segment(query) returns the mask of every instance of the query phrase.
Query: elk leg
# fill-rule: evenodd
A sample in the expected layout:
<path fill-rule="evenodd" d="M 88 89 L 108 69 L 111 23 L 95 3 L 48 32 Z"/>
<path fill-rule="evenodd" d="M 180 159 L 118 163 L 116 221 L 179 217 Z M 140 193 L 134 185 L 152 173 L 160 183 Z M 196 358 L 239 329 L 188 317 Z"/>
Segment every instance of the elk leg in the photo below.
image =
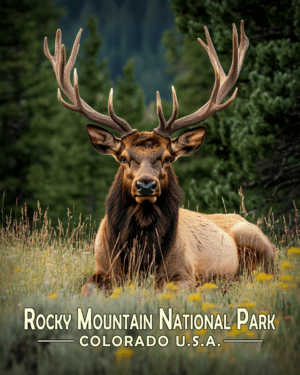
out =
<path fill-rule="evenodd" d="M 245 267 L 251 271 L 261 262 L 263 261 L 265 273 L 269 271 L 274 272 L 274 259 L 276 248 L 268 239 L 262 232 L 258 227 L 250 223 L 246 223 L 238 223 L 233 226 L 231 230 L 231 233 L 237 245 L 239 252 L 240 264 Z"/>
<path fill-rule="evenodd" d="M 108 280 L 103 275 L 99 273 L 95 273 L 87 280 L 86 284 L 82 287 L 81 294 L 82 296 L 86 297 L 90 297 L 94 289 L 101 289 L 105 291 L 107 291 L 109 288 Z"/>

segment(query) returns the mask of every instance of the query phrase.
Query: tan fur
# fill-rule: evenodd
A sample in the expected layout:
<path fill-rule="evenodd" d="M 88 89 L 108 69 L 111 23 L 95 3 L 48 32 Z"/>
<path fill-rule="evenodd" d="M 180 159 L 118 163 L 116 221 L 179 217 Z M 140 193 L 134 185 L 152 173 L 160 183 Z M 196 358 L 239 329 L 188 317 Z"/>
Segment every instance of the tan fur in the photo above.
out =
<path fill-rule="evenodd" d="M 251 257 L 249 252 L 253 250 L 259 260 L 273 261 L 276 248 L 261 231 L 257 226 L 248 222 L 240 216 L 235 214 L 218 214 L 208 215 L 180 208 L 177 234 L 173 244 L 158 272 L 158 282 L 162 285 L 167 281 L 172 281 L 179 286 L 188 287 L 195 287 L 195 280 L 208 280 L 215 276 L 232 276 L 237 274 L 242 263 L 241 252 L 249 251 L 245 255 L 249 262 L 244 264 L 251 270 L 257 265 Z M 112 277 L 118 279 L 122 277 L 118 272 L 118 262 L 110 258 L 105 236 L 107 223 L 105 217 L 101 224 L 96 237 L 95 248 L 96 273 L 103 275 L 104 279 Z M 82 293 L 89 296 L 89 282 L 83 288 Z"/>
<path fill-rule="evenodd" d="M 195 279 L 209 279 L 214 276 L 236 275 L 242 262 L 241 257 L 241 253 L 248 252 L 245 256 L 248 261 L 248 269 L 252 269 L 256 265 L 250 254 L 251 250 L 255 252 L 258 259 L 266 262 L 274 259 L 275 248 L 257 226 L 248 222 L 240 216 L 235 214 L 220 214 L 208 215 L 190 211 L 185 209 L 180 209 L 178 233 L 172 250 L 165 261 L 168 279 L 188 280 L 189 287 L 195 284 Z"/>

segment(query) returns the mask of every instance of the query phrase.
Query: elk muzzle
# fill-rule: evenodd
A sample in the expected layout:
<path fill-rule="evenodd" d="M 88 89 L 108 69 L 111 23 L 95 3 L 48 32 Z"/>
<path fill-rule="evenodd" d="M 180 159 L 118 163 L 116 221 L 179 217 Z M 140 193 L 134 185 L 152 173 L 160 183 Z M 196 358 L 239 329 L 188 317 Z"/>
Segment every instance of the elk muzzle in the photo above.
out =
<path fill-rule="evenodd" d="M 155 192 L 157 184 L 155 181 L 151 181 L 150 183 L 146 184 L 142 182 L 138 181 L 137 183 L 136 181 L 137 189 L 138 193 L 142 196 L 149 196 L 153 194 Z"/>
<path fill-rule="evenodd" d="M 141 176 L 137 176 L 133 182 L 133 193 L 134 197 L 137 202 L 137 203 L 141 203 L 145 201 L 149 201 L 151 203 L 155 203 L 157 199 L 160 194 L 160 185 L 158 179 L 152 175 L 143 175 Z"/>

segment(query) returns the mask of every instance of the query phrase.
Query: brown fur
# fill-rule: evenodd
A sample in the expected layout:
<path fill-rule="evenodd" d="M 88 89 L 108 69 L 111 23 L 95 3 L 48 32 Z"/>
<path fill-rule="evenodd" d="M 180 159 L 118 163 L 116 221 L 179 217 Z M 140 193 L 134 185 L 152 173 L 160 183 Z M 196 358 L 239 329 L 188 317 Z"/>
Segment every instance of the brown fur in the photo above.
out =
<path fill-rule="evenodd" d="M 196 144 L 187 143 L 188 134 L 183 136 L 185 147 L 177 140 L 175 148 L 171 141 L 155 133 L 133 133 L 124 139 L 117 152 L 111 152 L 118 161 L 125 156 L 128 163 L 121 164 L 106 200 L 106 215 L 102 221 L 96 237 L 95 248 L 96 273 L 87 281 L 82 290 L 83 295 L 90 295 L 93 285 L 106 289 L 110 289 L 112 280 L 119 284 L 134 273 L 145 276 L 149 273 L 155 274 L 157 286 L 161 286 L 167 281 L 172 281 L 181 286 L 194 287 L 197 280 L 207 280 L 215 276 L 227 276 L 236 275 L 241 268 L 254 269 L 260 262 L 264 262 L 266 268 L 273 263 L 275 248 L 257 226 L 248 222 L 239 215 L 231 214 L 224 214 L 207 215 L 179 208 L 182 194 L 177 178 L 171 166 L 163 162 L 165 155 L 171 156 L 173 161 L 177 159 L 176 152 L 180 152 L 180 155 L 190 154 L 190 149 L 197 150 L 203 140 L 205 132 L 201 137 L 201 143 L 198 136 Z M 134 185 L 136 180 L 144 177 L 157 179 L 158 185 L 156 192 L 158 196 L 154 203 L 147 199 L 140 204 L 136 200 Z M 91 138 L 92 145 L 98 149 L 99 145 Z"/>

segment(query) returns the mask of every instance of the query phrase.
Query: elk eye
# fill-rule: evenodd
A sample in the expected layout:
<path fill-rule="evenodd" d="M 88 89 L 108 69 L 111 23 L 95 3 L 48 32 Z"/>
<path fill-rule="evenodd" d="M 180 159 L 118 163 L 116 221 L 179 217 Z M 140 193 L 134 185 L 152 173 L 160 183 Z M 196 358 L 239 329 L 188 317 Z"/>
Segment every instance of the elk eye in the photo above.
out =
<path fill-rule="evenodd" d="M 166 163 L 170 163 L 171 161 L 171 157 L 166 157 L 164 162 Z"/>
<path fill-rule="evenodd" d="M 122 156 L 120 159 L 121 163 L 126 163 L 127 161 L 127 159 L 126 158 Z"/>

